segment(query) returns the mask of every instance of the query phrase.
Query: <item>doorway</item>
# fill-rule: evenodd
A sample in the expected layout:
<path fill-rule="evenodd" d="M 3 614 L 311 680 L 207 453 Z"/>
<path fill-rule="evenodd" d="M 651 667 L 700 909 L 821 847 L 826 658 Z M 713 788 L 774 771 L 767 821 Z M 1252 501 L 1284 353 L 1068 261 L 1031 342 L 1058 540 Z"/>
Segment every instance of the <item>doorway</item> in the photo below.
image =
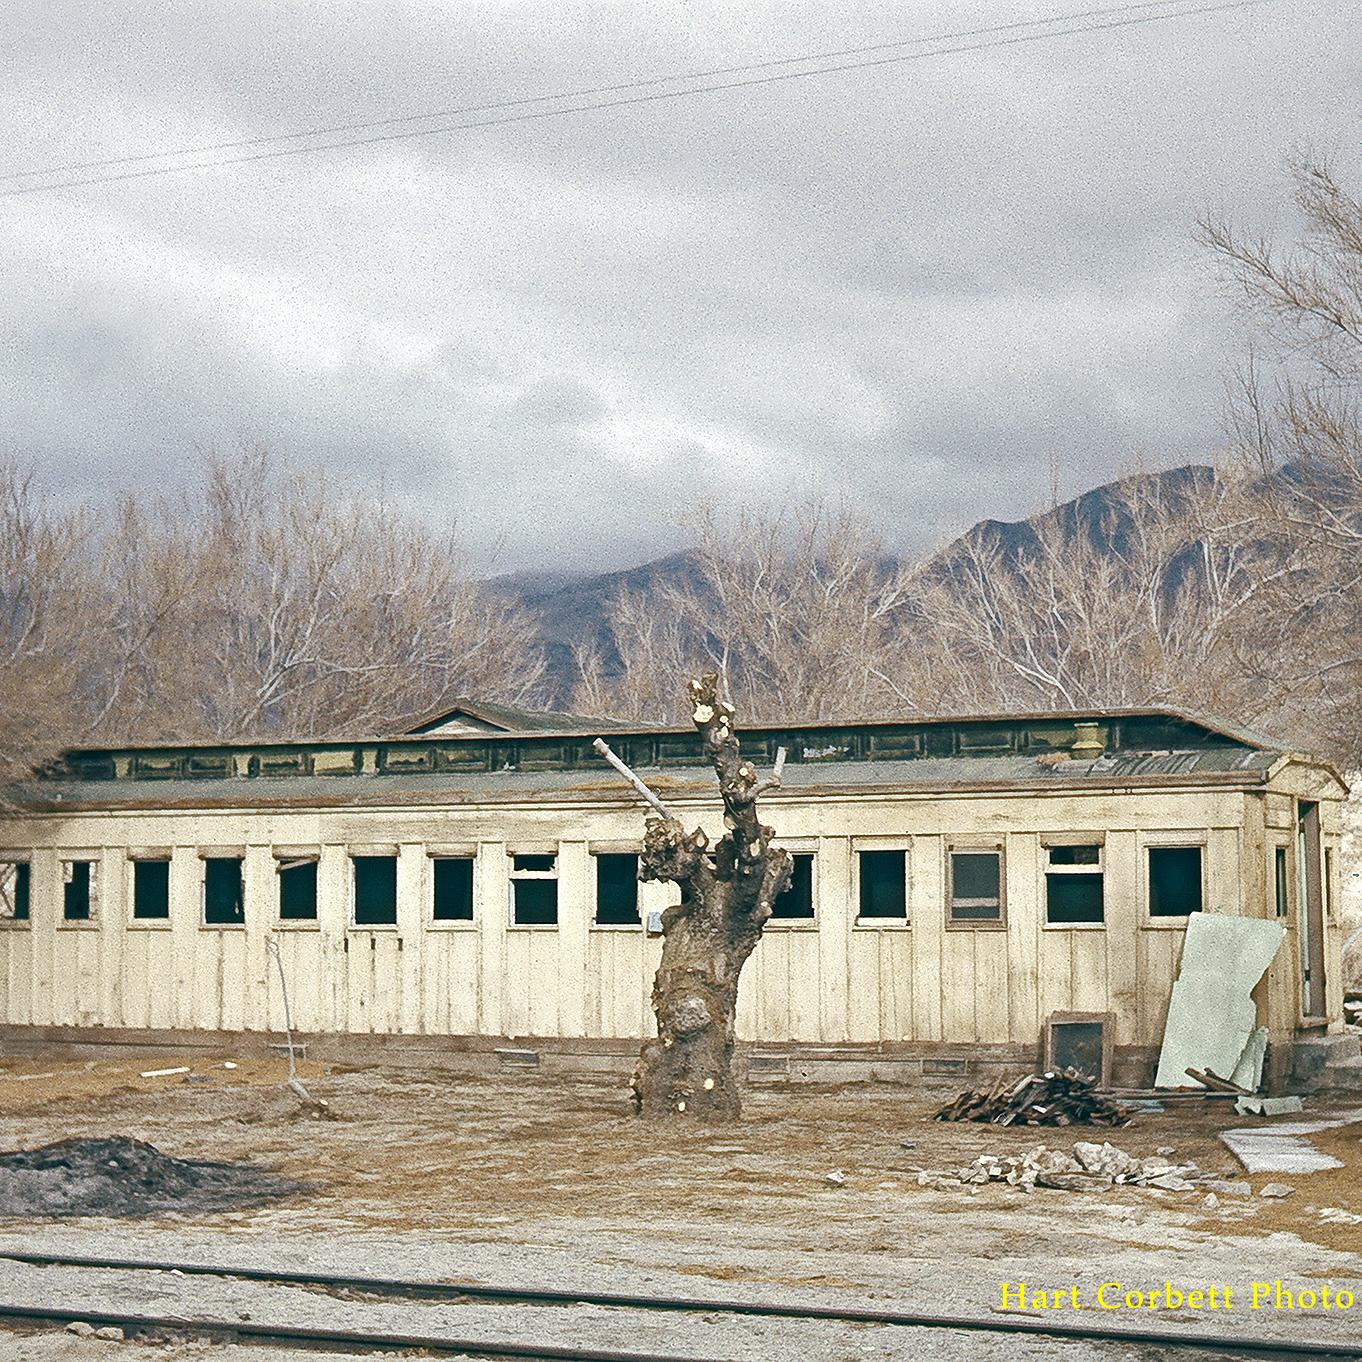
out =
<path fill-rule="evenodd" d="M 1325 969 L 1325 929 L 1319 805 L 1313 802 L 1299 801 L 1297 809 L 1297 862 L 1299 882 L 1298 903 L 1302 999 L 1302 1015 L 1308 1020 L 1324 1020 L 1326 1016 Z"/>

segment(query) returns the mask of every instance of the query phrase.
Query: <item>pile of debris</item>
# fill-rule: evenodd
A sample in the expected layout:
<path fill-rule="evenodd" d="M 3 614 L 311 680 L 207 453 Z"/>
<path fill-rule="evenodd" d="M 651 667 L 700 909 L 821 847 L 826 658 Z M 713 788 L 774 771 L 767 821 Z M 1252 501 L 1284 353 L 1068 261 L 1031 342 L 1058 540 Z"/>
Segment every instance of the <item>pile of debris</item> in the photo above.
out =
<path fill-rule="evenodd" d="M 1160 1188 L 1169 1191 L 1191 1191 L 1208 1178 L 1194 1163 L 1173 1163 L 1163 1156 L 1140 1159 L 1110 1144 L 1078 1141 L 1070 1154 L 1040 1145 L 1010 1156 L 982 1155 L 957 1175 L 959 1183 L 969 1185 L 1001 1181 L 1029 1192 L 1038 1186 L 1068 1190 L 1084 1190 L 1121 1184 Z"/>
<path fill-rule="evenodd" d="M 1065 1126 L 1075 1124 L 1119 1127 L 1128 1123 L 1129 1115 L 1112 1101 L 1098 1093 L 1096 1082 L 1073 1069 L 1067 1068 L 1041 1075 L 1031 1074 L 1013 1082 L 1003 1079 L 989 1092 L 964 1092 L 935 1114 L 936 1120 L 985 1122 L 1002 1125 Z"/>
<path fill-rule="evenodd" d="M 8 1217 L 45 1216 L 136 1216 L 167 1212 L 211 1212 L 255 1206 L 306 1190 L 306 1185 L 252 1165 L 178 1159 L 164 1154 L 150 1144 L 124 1137 L 68 1139 L 38 1149 L 0 1153 L 0 1215 Z"/>

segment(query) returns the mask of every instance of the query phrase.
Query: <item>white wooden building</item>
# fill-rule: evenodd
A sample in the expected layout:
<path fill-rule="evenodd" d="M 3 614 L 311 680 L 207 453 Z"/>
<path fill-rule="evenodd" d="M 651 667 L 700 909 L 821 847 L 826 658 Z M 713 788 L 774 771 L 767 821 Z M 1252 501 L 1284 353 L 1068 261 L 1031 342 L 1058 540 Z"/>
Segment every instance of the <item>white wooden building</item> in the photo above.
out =
<path fill-rule="evenodd" d="M 674 889 L 634 879 L 646 809 L 589 746 L 601 729 L 585 721 L 464 704 L 401 735 L 342 741 L 79 750 L 0 819 L 0 1035 L 6 1044 L 266 1045 L 283 1030 L 282 993 L 266 945 L 279 943 L 295 1026 L 318 1053 L 438 1051 L 447 1062 L 628 1065 L 652 1023 L 648 997 L 661 943 L 648 926 Z M 1331 766 L 1262 738 L 1166 711 L 758 727 L 741 738 L 758 763 L 788 748 L 783 787 L 763 798 L 763 815 L 797 859 L 795 880 L 744 973 L 737 1023 L 755 1070 L 803 1075 L 865 1073 L 908 1078 L 1035 1063 L 1046 1020 L 1056 1013 L 1108 1015 L 1118 1083 L 1149 1082 L 1190 912 L 1280 918 L 1287 940 L 1255 997 L 1271 1039 L 1269 1070 L 1276 1082 L 1341 1031 L 1338 816 L 1346 788 Z M 686 819 L 719 829 L 714 782 L 692 731 L 613 727 L 604 736 Z"/>

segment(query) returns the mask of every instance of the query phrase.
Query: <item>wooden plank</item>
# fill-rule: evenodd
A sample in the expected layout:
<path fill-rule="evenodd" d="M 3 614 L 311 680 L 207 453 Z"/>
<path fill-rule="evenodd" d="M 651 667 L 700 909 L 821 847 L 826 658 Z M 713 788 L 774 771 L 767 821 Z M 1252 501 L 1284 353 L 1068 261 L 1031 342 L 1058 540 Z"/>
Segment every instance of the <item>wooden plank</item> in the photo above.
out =
<path fill-rule="evenodd" d="M 912 928 L 912 974 L 913 1038 L 917 1040 L 940 1040 L 943 1033 L 943 989 L 945 892 L 944 887 L 944 839 L 939 835 L 915 836 L 912 843 L 909 887 Z"/>

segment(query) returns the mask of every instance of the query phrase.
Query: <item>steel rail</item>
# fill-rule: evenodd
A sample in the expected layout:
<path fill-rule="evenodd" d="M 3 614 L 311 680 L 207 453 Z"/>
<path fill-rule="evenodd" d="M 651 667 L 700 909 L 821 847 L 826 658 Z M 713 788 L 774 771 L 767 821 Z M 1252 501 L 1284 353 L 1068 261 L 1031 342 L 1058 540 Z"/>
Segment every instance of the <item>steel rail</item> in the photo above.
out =
<path fill-rule="evenodd" d="M 1261 1357 L 1362 1359 L 1362 1339 L 1352 1343 L 1318 1340 L 1299 1341 L 1222 1333 L 1189 1332 L 1120 1326 L 1098 1327 L 1027 1315 L 955 1316 L 906 1311 L 719 1298 L 640 1295 L 620 1292 L 495 1286 L 469 1281 L 438 1281 L 247 1266 L 0 1250 L 0 1260 L 42 1267 L 68 1267 L 106 1271 L 159 1272 L 338 1290 L 354 1290 L 406 1299 L 484 1301 L 558 1306 L 590 1305 L 658 1312 L 716 1313 L 770 1318 L 1036 1336 L 1086 1341 L 1148 1345 L 1228 1354 L 1245 1353 Z M 604 1359 L 608 1362 L 674 1362 L 666 1355 L 554 1349 L 516 1344 L 475 1344 L 462 1340 L 448 1342 L 448 1348 L 482 1349 L 485 1355 Z M 94 1319 L 91 1313 L 0 1305 L 0 1316 L 60 1317 L 65 1321 Z M 231 1330 L 257 1328 L 253 1325 L 182 1318 L 150 1323 L 144 1326 Z M 122 1317 L 138 1324 L 137 1316 Z"/>

